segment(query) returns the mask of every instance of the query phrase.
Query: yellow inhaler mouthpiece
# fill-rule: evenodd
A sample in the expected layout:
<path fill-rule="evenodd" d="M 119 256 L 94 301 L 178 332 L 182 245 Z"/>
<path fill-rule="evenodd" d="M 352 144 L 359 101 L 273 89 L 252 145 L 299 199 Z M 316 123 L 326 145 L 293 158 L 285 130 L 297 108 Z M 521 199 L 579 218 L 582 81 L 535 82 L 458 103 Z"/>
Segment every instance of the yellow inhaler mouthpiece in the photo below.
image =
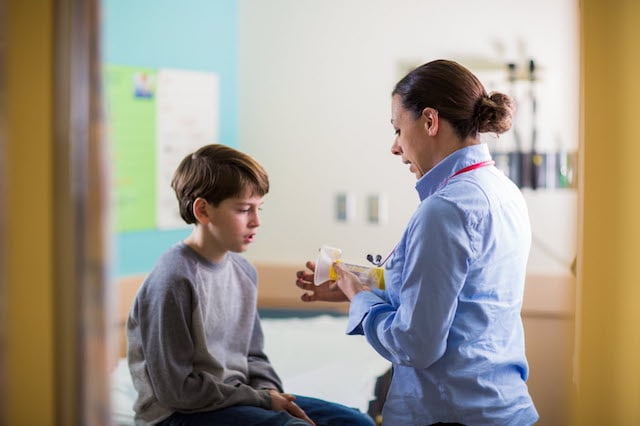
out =
<path fill-rule="evenodd" d="M 346 263 L 341 260 L 342 251 L 336 248 L 324 245 L 322 246 L 316 263 L 316 267 L 314 275 L 314 284 L 319 285 L 329 280 L 334 281 L 338 279 L 337 273 L 333 265 L 335 263 L 340 263 L 344 268 L 353 273 L 359 278 L 362 283 L 371 287 L 380 288 L 384 288 L 384 272 L 383 268 L 377 267 L 368 267 L 354 264 Z"/>
<path fill-rule="evenodd" d="M 337 277 L 337 273 L 332 263 L 329 269 L 329 279 L 333 281 L 337 280 L 338 276 Z M 343 263 L 339 260 L 337 260 L 333 263 Z"/>

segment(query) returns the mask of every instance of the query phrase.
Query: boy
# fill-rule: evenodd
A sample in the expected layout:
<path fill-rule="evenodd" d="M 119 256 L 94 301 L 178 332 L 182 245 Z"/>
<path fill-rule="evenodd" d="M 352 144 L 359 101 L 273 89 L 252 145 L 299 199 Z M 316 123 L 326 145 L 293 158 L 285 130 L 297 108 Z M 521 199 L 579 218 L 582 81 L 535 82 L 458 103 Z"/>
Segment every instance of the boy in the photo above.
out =
<path fill-rule="evenodd" d="M 257 274 L 255 268 L 241 255 L 253 241 L 260 222 L 258 212 L 269 189 L 268 176 L 262 167 L 248 155 L 223 145 L 207 145 L 182 160 L 176 171 L 171 184 L 177 196 L 181 217 L 194 227 L 191 234 L 162 255 L 140 289 L 132 306 L 127 324 L 128 356 L 129 367 L 138 396 L 134 408 L 138 425 L 346 425 L 373 425 L 372 419 L 357 410 L 326 401 L 283 393 L 281 381 L 263 351 L 263 336 L 257 312 Z"/>

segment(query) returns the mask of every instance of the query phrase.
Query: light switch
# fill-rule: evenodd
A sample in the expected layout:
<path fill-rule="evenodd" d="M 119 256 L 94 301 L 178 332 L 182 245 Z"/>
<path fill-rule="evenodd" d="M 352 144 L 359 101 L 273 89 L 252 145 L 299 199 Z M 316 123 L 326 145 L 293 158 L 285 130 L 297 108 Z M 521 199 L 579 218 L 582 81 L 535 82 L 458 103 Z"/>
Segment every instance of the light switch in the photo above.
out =
<path fill-rule="evenodd" d="M 386 197 L 382 194 L 372 194 L 367 197 L 366 204 L 366 208 L 367 222 L 371 224 L 385 224 L 387 221 L 387 206 Z"/>
<path fill-rule="evenodd" d="M 336 194 L 335 201 L 335 220 L 338 222 L 351 222 L 354 216 L 355 204 L 354 197 L 348 193 L 341 192 Z"/>

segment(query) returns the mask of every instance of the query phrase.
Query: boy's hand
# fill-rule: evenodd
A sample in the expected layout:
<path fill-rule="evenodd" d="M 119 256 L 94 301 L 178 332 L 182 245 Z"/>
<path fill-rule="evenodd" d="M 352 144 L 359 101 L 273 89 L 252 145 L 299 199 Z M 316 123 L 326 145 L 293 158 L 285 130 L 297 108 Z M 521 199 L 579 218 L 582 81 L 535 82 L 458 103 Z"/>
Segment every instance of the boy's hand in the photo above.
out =
<path fill-rule="evenodd" d="M 338 302 L 348 301 L 349 300 L 340 288 L 332 281 L 327 281 L 317 286 L 313 283 L 316 264 L 311 261 L 307 261 L 305 266 L 309 269 L 305 271 L 298 271 L 297 276 L 296 285 L 307 292 L 301 296 L 301 300 L 305 302 L 319 301 Z"/>
<path fill-rule="evenodd" d="M 315 424 L 299 406 L 294 402 L 296 396 L 289 394 L 285 393 L 281 393 L 276 390 L 270 390 L 272 406 L 272 410 L 279 411 L 286 411 L 293 416 L 301 419 L 309 423 L 310 425 L 315 426 Z"/>

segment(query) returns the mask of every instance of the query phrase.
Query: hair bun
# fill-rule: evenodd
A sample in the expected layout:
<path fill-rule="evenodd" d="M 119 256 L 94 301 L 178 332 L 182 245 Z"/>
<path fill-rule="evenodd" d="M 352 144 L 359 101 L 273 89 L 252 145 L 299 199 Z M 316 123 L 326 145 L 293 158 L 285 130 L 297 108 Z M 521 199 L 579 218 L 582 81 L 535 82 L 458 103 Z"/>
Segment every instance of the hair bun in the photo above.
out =
<path fill-rule="evenodd" d="M 506 94 L 499 92 L 492 92 L 491 94 L 483 96 L 478 100 L 475 113 L 478 124 L 478 130 L 480 133 L 491 132 L 498 134 L 504 133 L 510 129 L 512 125 L 513 105 L 512 99 Z"/>

